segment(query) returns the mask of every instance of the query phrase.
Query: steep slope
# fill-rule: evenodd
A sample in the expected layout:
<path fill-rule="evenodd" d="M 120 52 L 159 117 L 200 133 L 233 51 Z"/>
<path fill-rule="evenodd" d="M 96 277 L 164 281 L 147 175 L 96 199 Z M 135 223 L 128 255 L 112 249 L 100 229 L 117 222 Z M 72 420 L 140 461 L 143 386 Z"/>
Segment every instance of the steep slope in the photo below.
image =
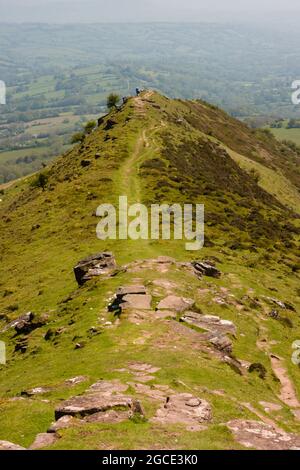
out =
<path fill-rule="evenodd" d="M 53 420 L 66 416 L 58 426 L 67 427 L 41 437 L 49 448 L 209 448 L 228 449 L 251 445 L 257 448 L 291 448 L 300 445 L 299 368 L 291 362 L 293 342 L 300 339 L 299 302 L 299 153 L 281 144 L 264 132 L 255 132 L 206 103 L 176 101 L 148 91 L 103 119 L 99 127 L 80 144 L 43 171 L 45 188 L 37 188 L 38 174 L 3 190 L 1 206 L 1 339 L 7 343 L 7 366 L 1 366 L 0 400 L 1 424 L 0 439 L 28 447 L 39 433 L 45 433 Z M 204 203 L 206 213 L 206 240 L 202 252 L 187 252 L 184 240 L 99 240 L 96 236 L 96 208 L 103 203 L 118 204 L 119 195 L 127 195 L 129 203 Z M 78 261 L 92 254 L 112 251 L 119 267 L 78 287 L 72 270 Z M 192 264 L 193 260 L 209 260 L 222 272 L 220 277 L 201 276 Z M 117 292 L 115 303 L 129 295 L 127 308 L 108 308 Z M 259 421 L 257 438 L 253 438 L 246 420 Z M 24 317 L 19 325 L 9 323 L 30 310 L 35 316 Z M 264 429 L 272 430 L 273 439 L 265 439 Z M 123 294 L 117 289 L 126 286 Z M 216 274 L 209 269 L 204 274 Z"/>

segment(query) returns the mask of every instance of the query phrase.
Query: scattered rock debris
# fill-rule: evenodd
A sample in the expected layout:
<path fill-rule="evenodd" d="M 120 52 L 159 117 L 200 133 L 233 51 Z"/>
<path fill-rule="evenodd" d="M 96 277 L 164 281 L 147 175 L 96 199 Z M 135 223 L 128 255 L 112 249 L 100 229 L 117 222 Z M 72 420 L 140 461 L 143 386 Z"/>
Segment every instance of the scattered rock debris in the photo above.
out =
<path fill-rule="evenodd" d="M 232 431 L 236 440 L 242 445 L 248 448 L 253 448 L 259 450 L 292 450 L 296 448 L 300 448 L 300 436 L 288 433 L 284 431 L 280 431 L 265 423 L 258 421 L 233 420 L 227 423 L 228 428 Z"/>
<path fill-rule="evenodd" d="M 31 397 L 44 394 L 49 393 L 63 387 L 73 387 L 79 384 L 86 382 L 89 378 L 85 376 L 79 376 L 77 377 L 71 378 L 66 380 L 62 383 L 56 386 L 38 387 L 33 388 L 28 390 L 25 390 L 21 392 L 21 396 L 26 397 Z"/>

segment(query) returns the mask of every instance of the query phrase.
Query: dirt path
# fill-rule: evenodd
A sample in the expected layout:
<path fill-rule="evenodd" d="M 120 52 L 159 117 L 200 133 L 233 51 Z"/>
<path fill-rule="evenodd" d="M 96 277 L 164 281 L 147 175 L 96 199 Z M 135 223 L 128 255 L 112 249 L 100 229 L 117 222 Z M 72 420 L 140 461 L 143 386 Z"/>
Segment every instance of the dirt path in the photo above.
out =
<path fill-rule="evenodd" d="M 272 368 L 273 372 L 280 382 L 281 386 L 280 394 L 278 396 L 279 399 L 289 407 L 293 409 L 295 418 L 300 421 L 300 403 L 293 383 L 289 376 L 288 372 L 283 359 L 272 354 L 270 350 L 270 343 L 268 339 L 268 331 L 266 327 L 261 325 L 260 330 L 263 335 L 263 339 L 259 338 L 256 343 L 258 348 L 259 349 L 269 355 Z"/>
<path fill-rule="evenodd" d="M 127 194 L 129 202 L 138 203 L 141 201 L 141 191 L 139 179 L 137 173 L 137 165 L 143 154 L 143 152 L 151 147 L 151 140 L 150 135 L 165 125 L 162 121 L 159 126 L 151 126 L 145 119 L 146 115 L 145 100 L 150 99 L 154 92 L 150 90 L 135 98 L 134 99 L 135 113 L 138 118 L 145 120 L 145 127 L 138 136 L 133 151 L 122 167 L 121 172 L 122 188 L 123 194 Z M 159 149 L 156 147 L 155 151 Z"/>
<path fill-rule="evenodd" d="M 123 188 L 123 192 L 127 195 L 129 202 L 139 203 L 141 199 L 140 194 L 140 187 L 136 173 L 137 168 L 136 167 L 138 160 L 141 155 L 144 148 L 150 145 L 147 139 L 146 130 L 143 130 L 142 134 L 138 138 L 136 142 L 134 150 L 131 155 L 126 161 L 122 168 Z"/>
<path fill-rule="evenodd" d="M 294 385 L 289 377 L 283 361 L 281 358 L 271 355 L 271 362 L 273 370 L 275 374 L 279 380 L 281 384 L 281 388 L 280 399 L 287 405 L 291 408 L 299 408 L 299 414 L 298 419 L 300 419 L 300 403 L 297 396 Z M 297 416 L 298 412 L 294 415 Z"/>

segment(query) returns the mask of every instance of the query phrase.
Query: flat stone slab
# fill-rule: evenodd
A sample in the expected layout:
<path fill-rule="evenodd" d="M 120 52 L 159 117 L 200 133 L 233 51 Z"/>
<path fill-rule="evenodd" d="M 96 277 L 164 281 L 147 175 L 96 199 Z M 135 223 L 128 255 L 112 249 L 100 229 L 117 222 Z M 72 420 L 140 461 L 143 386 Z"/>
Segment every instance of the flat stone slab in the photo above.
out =
<path fill-rule="evenodd" d="M 96 413 L 103 412 L 107 411 L 116 407 L 124 408 L 128 410 L 131 406 L 132 402 L 131 398 L 123 395 L 117 395 L 105 396 L 101 393 L 95 393 L 97 392 L 71 398 L 67 400 L 57 407 L 55 411 L 55 418 L 58 419 L 65 415 L 73 416 L 82 418 Z"/>
<path fill-rule="evenodd" d="M 132 408 L 135 401 L 130 397 L 122 393 L 128 390 L 128 384 L 123 384 L 117 380 L 111 381 L 101 381 L 97 382 L 90 387 L 85 394 L 73 397 L 65 401 L 58 406 L 55 411 L 55 419 L 58 420 L 64 416 L 69 416 L 77 418 L 82 418 L 99 413 L 103 413 L 117 408 L 121 411 L 125 411 L 129 412 Z"/>
<path fill-rule="evenodd" d="M 35 440 L 31 446 L 30 445 L 30 450 L 37 450 L 42 449 L 46 447 L 48 447 L 55 443 L 58 439 L 58 437 L 53 433 L 42 433 L 37 435 Z"/>
<path fill-rule="evenodd" d="M 151 295 L 146 295 L 128 294 L 123 297 L 121 305 L 122 310 L 125 309 L 150 310 L 151 310 L 151 305 L 152 299 Z"/>
<path fill-rule="evenodd" d="M 141 295 L 145 295 L 147 294 L 145 286 L 141 285 L 132 285 L 134 286 L 129 286 L 121 287 L 117 290 L 116 294 L 119 298 L 119 296 L 123 297 L 126 295 L 132 294 Z"/>
<path fill-rule="evenodd" d="M 248 448 L 253 448 L 259 450 L 293 450 L 296 448 L 300 448 L 300 436 L 275 429 L 272 426 L 259 421 L 241 420 L 237 419 L 227 423 L 227 427 L 231 430 L 235 437 L 236 441 Z"/>
<path fill-rule="evenodd" d="M 23 447 L 15 444 L 8 441 L 0 441 L 0 451 L 20 451 L 25 450 L 27 449 Z"/>
<path fill-rule="evenodd" d="M 154 422 L 168 425 L 173 424 L 182 424 L 186 426 L 192 431 L 195 426 L 195 430 L 199 430 L 198 426 L 202 423 L 209 422 L 212 418 L 212 412 L 210 404 L 205 400 L 203 400 L 190 394 L 182 393 L 168 397 L 162 407 L 158 409 L 156 415 L 151 421 Z"/>
<path fill-rule="evenodd" d="M 195 304 L 194 300 L 186 298 L 180 297 L 173 295 L 169 295 L 171 296 L 168 296 L 159 303 L 157 307 L 158 310 L 173 310 L 177 312 L 183 312 L 191 308 Z"/>
<path fill-rule="evenodd" d="M 236 326 L 232 322 L 228 320 L 224 320 L 217 316 L 209 315 L 203 315 L 193 312 L 186 312 L 184 316 L 180 319 L 183 321 L 194 326 L 204 329 L 208 331 L 216 332 L 221 333 L 227 333 L 236 334 Z"/>

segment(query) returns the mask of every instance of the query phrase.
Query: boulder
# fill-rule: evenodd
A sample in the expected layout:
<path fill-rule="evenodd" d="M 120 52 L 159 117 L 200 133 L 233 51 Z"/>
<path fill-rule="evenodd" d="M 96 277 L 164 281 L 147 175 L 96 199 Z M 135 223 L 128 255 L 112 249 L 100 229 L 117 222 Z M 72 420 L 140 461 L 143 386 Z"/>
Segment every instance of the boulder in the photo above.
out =
<path fill-rule="evenodd" d="M 192 263 L 195 272 L 198 277 L 206 276 L 215 278 L 219 278 L 221 277 L 221 273 L 213 264 L 213 263 L 206 261 L 204 262 L 196 261 Z"/>
<path fill-rule="evenodd" d="M 99 254 L 92 255 L 80 261 L 74 268 L 74 272 L 76 280 L 79 286 L 83 285 L 94 277 L 103 276 L 101 275 L 111 274 L 116 267 L 116 262 L 114 257 L 112 253 L 108 252 L 98 253 Z"/>

